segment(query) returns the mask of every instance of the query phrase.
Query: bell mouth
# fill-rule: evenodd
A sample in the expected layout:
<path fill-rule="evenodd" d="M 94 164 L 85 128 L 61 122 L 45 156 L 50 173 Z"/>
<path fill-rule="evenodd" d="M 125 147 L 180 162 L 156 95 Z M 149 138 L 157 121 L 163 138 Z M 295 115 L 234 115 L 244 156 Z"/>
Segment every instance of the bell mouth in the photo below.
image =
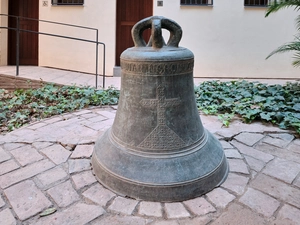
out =
<path fill-rule="evenodd" d="M 96 142 L 92 158 L 92 167 L 96 177 L 99 182 L 116 193 L 120 195 L 142 200 L 166 202 L 188 200 L 202 195 L 221 185 L 226 179 L 228 175 L 229 169 L 228 163 L 222 148 L 218 141 L 212 134 L 205 130 L 206 141 L 204 141 L 192 151 L 167 157 L 158 155 L 144 155 L 135 154 L 131 151 L 114 143 L 109 137 L 110 130 L 101 137 Z"/>

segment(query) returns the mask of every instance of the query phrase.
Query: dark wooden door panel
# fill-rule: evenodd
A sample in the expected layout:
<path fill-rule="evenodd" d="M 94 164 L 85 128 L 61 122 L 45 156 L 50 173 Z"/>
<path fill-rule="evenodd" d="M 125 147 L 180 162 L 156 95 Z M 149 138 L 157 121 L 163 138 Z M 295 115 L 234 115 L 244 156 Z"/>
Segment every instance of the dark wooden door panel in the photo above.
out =
<path fill-rule="evenodd" d="M 133 43 L 131 35 L 131 30 L 134 24 L 135 24 L 142 19 L 147 17 L 152 16 L 153 10 L 153 0 L 117 0 L 117 21 L 116 30 L 117 28 L 116 35 L 116 66 L 120 66 L 120 56 L 123 51 L 130 47 L 133 47 Z M 149 40 L 150 35 L 150 31 L 145 31 L 143 36 L 146 42 Z"/>
<path fill-rule="evenodd" d="M 19 61 L 20 65 L 38 65 L 38 34 L 28 32 L 24 32 L 20 31 L 19 54 Z M 29 18 L 38 19 L 39 9 L 39 0 L 9 0 L 9 15 L 11 15 Z M 8 65 L 16 65 L 16 31 L 12 30 L 9 30 L 8 35 Z M 33 31 L 38 32 L 38 21 L 24 18 L 20 18 L 20 29 Z M 17 22 L 16 18 L 10 17 L 8 23 L 10 27 L 17 28 Z"/>

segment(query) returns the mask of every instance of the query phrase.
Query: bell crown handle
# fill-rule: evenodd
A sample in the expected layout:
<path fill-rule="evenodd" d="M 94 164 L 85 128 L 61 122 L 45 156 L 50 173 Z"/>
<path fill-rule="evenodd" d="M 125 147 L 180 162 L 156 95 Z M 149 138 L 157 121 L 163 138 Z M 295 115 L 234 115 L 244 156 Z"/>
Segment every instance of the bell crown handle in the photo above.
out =
<path fill-rule="evenodd" d="M 154 48 L 162 48 L 163 46 L 178 47 L 180 41 L 182 36 L 182 30 L 180 26 L 174 21 L 161 16 L 154 16 L 143 19 L 134 25 L 131 31 L 133 40 L 135 47 L 142 47 L 151 46 Z M 145 30 L 151 28 L 151 36 L 149 41 L 147 45 L 144 39 L 142 35 Z M 170 36 L 168 41 L 166 45 L 164 39 L 162 36 L 162 27 L 170 32 Z"/>

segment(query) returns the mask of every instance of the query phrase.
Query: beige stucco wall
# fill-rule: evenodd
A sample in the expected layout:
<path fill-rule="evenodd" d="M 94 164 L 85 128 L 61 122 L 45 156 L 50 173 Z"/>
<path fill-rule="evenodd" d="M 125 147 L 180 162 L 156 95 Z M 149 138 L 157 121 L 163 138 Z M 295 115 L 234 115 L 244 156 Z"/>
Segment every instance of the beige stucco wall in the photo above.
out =
<path fill-rule="evenodd" d="M 179 0 L 163 0 L 164 7 L 154 7 L 154 14 L 164 16 L 173 19 L 181 25 L 183 30 L 183 37 L 180 45 L 188 48 L 195 53 L 195 69 L 194 75 L 197 77 L 236 77 L 245 78 L 249 77 L 260 78 L 299 78 L 299 69 L 291 67 L 292 55 L 288 54 L 275 55 L 269 59 L 265 60 L 266 56 L 273 50 L 282 44 L 292 40 L 296 32 L 294 20 L 297 14 L 291 9 L 280 11 L 266 18 L 264 18 L 266 8 L 249 8 L 243 6 L 243 0 L 214 0 L 214 6 L 180 6 Z"/>
<path fill-rule="evenodd" d="M 0 29 L 0 66 L 3 65 L 7 65 L 7 29 Z M 8 0 L 1 0 L 0 3 L 0 13 L 3 14 L 8 14 Z M 3 27 L 7 27 L 7 17 L 3 16 L 0 16 L 0 26 Z"/>
<path fill-rule="evenodd" d="M 266 61 L 265 58 L 270 52 L 282 44 L 291 41 L 296 33 L 294 20 L 298 14 L 292 9 L 282 10 L 264 19 L 265 8 L 249 8 L 243 6 L 243 0 L 214 0 L 214 6 L 180 6 L 179 0 L 163 0 L 163 7 L 157 7 L 157 0 L 153 0 L 154 8 L 153 15 L 161 15 L 172 19 L 181 25 L 183 32 L 183 37 L 180 45 L 188 48 L 195 53 L 195 68 L 194 76 L 199 77 L 209 77 L 220 78 L 224 77 L 247 78 L 298 78 L 299 70 L 291 66 L 292 54 L 285 54 L 275 55 Z M 40 0 L 40 19 L 49 20 L 92 27 L 99 29 L 99 41 L 106 43 L 106 75 L 112 75 L 115 61 L 116 0 L 85 0 L 84 6 L 51 6 L 51 0 L 47 0 L 48 6 L 43 6 L 43 0 Z M 93 73 L 95 72 L 95 44 L 67 40 L 40 35 L 39 42 L 39 65 Z M 95 32 L 60 26 L 40 22 L 39 27 L 41 32 L 50 32 L 60 35 L 65 35 L 94 40 Z M 6 65 L 7 37 L 1 30 L 0 59 L 1 65 Z M 0 9 L 1 13 L 7 13 L 7 0 L 1 0 Z M 102 74 L 102 47 L 99 46 L 99 73 Z M 1 19 L 1 24 L 6 23 Z"/>
<path fill-rule="evenodd" d="M 43 6 L 43 1 L 40 2 L 40 20 L 49 20 L 58 22 L 90 27 L 97 28 L 99 31 L 99 41 L 106 43 L 106 72 L 108 75 L 112 75 L 115 62 L 115 36 L 116 4 L 115 0 L 85 0 L 85 4 L 82 6 L 51 6 L 51 0 L 48 0 L 48 6 Z M 39 44 L 39 65 L 92 73 L 95 73 L 95 65 L 96 45 L 91 43 L 70 40 L 40 35 Z M 39 26 L 40 32 L 54 33 L 58 35 L 65 35 L 83 39 L 87 39 L 95 41 L 96 35 L 95 31 L 81 29 L 56 25 L 40 22 Z M 99 44 L 99 73 L 102 74 L 102 65 L 103 47 Z"/>

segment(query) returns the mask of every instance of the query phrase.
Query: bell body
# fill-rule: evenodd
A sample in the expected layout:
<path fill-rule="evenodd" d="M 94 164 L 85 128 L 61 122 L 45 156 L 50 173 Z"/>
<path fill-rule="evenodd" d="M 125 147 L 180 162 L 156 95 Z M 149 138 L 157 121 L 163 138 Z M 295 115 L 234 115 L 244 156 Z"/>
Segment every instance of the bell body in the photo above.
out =
<path fill-rule="evenodd" d="M 92 160 L 93 169 L 98 181 L 108 188 L 121 195 L 149 201 L 181 201 L 199 196 L 218 186 L 226 179 L 228 172 L 228 165 L 221 145 L 217 139 L 203 127 L 197 110 L 194 92 L 193 73 L 194 57 L 192 52 L 185 48 L 173 46 L 163 46 L 159 48 L 147 47 L 132 47 L 121 54 L 121 92 L 117 111 L 113 126 L 104 133 L 96 142 Z"/>

